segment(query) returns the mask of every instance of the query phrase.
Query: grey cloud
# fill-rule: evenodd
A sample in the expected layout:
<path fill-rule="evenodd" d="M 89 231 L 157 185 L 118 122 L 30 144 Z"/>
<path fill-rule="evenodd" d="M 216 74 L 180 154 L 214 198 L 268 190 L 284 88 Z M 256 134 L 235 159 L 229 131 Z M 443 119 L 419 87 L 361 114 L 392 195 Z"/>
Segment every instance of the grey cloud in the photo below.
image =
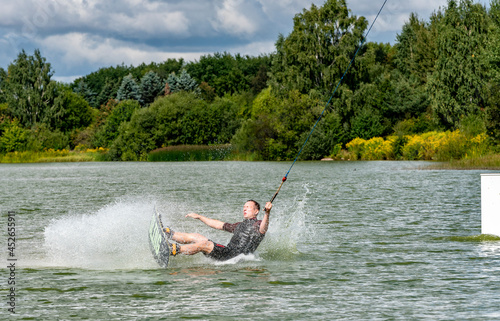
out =
<path fill-rule="evenodd" d="M 274 50 L 272 45 L 280 32 L 286 36 L 293 29 L 293 17 L 305 8 L 309 9 L 312 3 L 321 6 L 324 0 L 168 0 L 40 0 L 0 0 L 0 66 L 4 68 L 15 59 L 21 48 L 31 52 L 35 48 L 40 48 L 42 53 L 53 66 L 57 76 L 63 77 L 88 74 L 98 68 L 120 63 L 133 64 L 172 57 L 192 60 L 204 54 L 225 51 L 244 54 L 258 54 L 267 49 L 268 53 Z M 368 40 L 394 43 L 396 35 L 411 12 L 417 12 L 421 18 L 427 19 L 431 12 L 446 4 L 447 0 L 411 0 L 407 1 L 388 1 Z M 350 0 L 346 1 L 353 14 L 366 17 L 370 24 L 384 0 Z"/>

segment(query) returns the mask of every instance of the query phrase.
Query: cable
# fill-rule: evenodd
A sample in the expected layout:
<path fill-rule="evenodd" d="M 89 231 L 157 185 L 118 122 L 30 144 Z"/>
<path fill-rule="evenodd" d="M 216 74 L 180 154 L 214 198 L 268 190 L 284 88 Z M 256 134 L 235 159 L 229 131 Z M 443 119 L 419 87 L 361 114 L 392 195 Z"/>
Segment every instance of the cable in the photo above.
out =
<path fill-rule="evenodd" d="M 270 202 L 272 203 L 278 194 L 285 181 L 287 180 L 288 175 L 293 167 L 312 134 L 317 125 L 318 124 L 327 108 L 336 92 L 355 59 L 359 51 L 365 42 L 372 28 L 379 16 L 388 0 L 385 0 L 367 32 L 361 41 L 359 46 L 350 62 L 329 99 L 326 104 L 325 107 L 318 118 L 316 122 L 312 128 L 297 155 L 286 174 L 282 179 L 282 181 L 278 189 L 271 199 Z"/>

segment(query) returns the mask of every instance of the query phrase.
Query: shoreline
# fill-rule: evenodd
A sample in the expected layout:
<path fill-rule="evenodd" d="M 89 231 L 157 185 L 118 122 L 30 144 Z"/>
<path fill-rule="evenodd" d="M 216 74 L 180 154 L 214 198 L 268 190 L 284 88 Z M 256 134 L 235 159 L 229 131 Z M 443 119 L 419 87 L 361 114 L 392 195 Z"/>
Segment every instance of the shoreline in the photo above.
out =
<path fill-rule="evenodd" d="M 114 162 L 106 156 L 107 150 L 99 150 L 71 151 L 64 150 L 60 151 L 26 152 L 12 152 L 0 156 L 0 164 L 15 164 L 73 162 Z M 476 158 L 468 158 L 457 160 L 452 160 L 447 162 L 437 161 L 426 161 L 435 163 L 428 166 L 424 169 L 433 170 L 500 170 L 500 154 L 494 154 Z M 231 157 L 224 159 L 218 159 L 198 160 L 194 159 L 176 160 L 163 160 L 163 162 L 176 161 L 232 161 L 236 160 L 247 161 L 255 161 L 254 159 L 246 157 Z M 369 161 L 410 161 L 408 160 L 349 160 L 339 160 L 328 157 L 316 161 L 327 162 L 346 162 Z M 144 160 L 144 162 L 155 162 L 151 160 Z"/>

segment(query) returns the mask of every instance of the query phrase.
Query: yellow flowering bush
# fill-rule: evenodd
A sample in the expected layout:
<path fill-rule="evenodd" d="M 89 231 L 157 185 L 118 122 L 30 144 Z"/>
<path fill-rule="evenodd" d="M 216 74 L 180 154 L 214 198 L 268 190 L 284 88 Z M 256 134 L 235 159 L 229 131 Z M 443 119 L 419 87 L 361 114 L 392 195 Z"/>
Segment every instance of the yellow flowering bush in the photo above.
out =
<path fill-rule="evenodd" d="M 366 140 L 359 138 L 355 138 L 350 142 L 346 144 L 346 147 L 350 153 L 353 160 L 356 160 L 361 159 L 363 149 L 364 145 L 366 142 Z"/>
<path fill-rule="evenodd" d="M 393 158 L 393 142 L 390 138 L 386 140 L 380 137 L 374 137 L 364 143 L 362 153 L 362 159 L 369 160 L 384 160 Z"/>
<path fill-rule="evenodd" d="M 435 152 L 437 160 L 443 161 L 447 161 L 453 159 L 460 159 L 466 154 L 468 145 L 467 137 L 458 130 L 451 132 L 447 131 L 439 142 L 438 148 Z"/>
<path fill-rule="evenodd" d="M 470 139 L 468 151 L 466 155 L 466 158 L 472 158 L 479 157 L 487 155 L 488 151 L 488 137 L 485 132 Z"/>
<path fill-rule="evenodd" d="M 402 145 L 401 138 L 394 136 L 390 136 L 385 139 L 379 137 L 375 137 L 369 140 L 357 138 L 348 143 L 346 146 L 351 159 L 377 160 L 394 159 L 402 155 L 402 158 L 408 160 L 430 160 L 447 161 L 453 159 L 458 159 L 472 157 L 480 157 L 485 155 L 489 152 L 488 137 L 485 133 L 469 138 L 459 130 L 452 131 L 440 132 L 433 131 L 418 135 L 413 135 L 405 136 Z M 398 138 L 400 142 L 397 146 Z M 396 153 L 397 147 L 399 151 Z"/>
<path fill-rule="evenodd" d="M 402 154 L 404 159 L 411 160 L 417 160 L 422 159 L 421 157 L 423 156 L 421 152 L 424 141 L 422 137 L 418 135 L 414 135 L 412 136 L 407 136 L 408 141 L 402 149 Z"/>
<path fill-rule="evenodd" d="M 419 152 L 419 159 L 426 160 L 432 160 L 436 159 L 436 155 L 441 148 L 444 141 L 446 139 L 447 133 L 431 131 L 433 132 L 423 133 L 421 136 L 423 142 L 421 148 Z"/>

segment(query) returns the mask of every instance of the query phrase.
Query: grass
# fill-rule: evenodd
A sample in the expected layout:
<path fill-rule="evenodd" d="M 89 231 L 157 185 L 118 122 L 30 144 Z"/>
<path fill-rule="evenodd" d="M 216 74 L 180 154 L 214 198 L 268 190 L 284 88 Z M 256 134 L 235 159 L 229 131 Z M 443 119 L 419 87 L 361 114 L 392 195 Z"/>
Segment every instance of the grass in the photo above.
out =
<path fill-rule="evenodd" d="M 148 155 L 148 161 L 212 161 L 227 160 L 232 153 L 232 147 L 228 144 L 223 145 L 213 145 L 209 146 L 203 145 L 187 145 L 171 146 L 158 149 L 151 151 Z"/>
<path fill-rule="evenodd" d="M 154 150 L 148 154 L 148 161 L 217 161 L 228 160 L 251 161 L 262 160 L 254 153 L 238 153 L 229 144 L 208 146 L 202 145 L 189 145 L 171 146 Z M 13 152 L 0 154 L 0 163 L 34 163 L 57 162 L 75 162 L 108 161 L 109 159 L 106 148 L 92 149 L 80 147 L 72 151 L 66 150 L 54 150 Z M 458 160 L 452 160 L 448 162 L 438 162 L 426 168 L 431 169 L 445 170 L 452 169 L 470 170 L 474 169 L 487 170 L 500 170 L 500 154 L 488 154 L 490 155 L 475 157 L 468 157 Z M 343 150 L 337 153 L 335 159 L 350 159 L 351 153 Z"/>
<path fill-rule="evenodd" d="M 100 161 L 105 161 L 107 150 L 102 148 L 97 149 L 90 149 L 70 151 L 68 150 L 53 150 L 53 149 L 41 151 L 34 151 L 12 152 L 4 154 L 0 154 L 0 163 L 35 163 L 58 162 L 77 162 Z"/>
<path fill-rule="evenodd" d="M 500 170 L 500 154 L 493 154 L 475 158 L 466 158 L 458 160 L 452 160 L 448 162 L 441 163 L 430 166 L 429 168 L 436 169 L 461 169 L 466 170 L 477 169 Z"/>

